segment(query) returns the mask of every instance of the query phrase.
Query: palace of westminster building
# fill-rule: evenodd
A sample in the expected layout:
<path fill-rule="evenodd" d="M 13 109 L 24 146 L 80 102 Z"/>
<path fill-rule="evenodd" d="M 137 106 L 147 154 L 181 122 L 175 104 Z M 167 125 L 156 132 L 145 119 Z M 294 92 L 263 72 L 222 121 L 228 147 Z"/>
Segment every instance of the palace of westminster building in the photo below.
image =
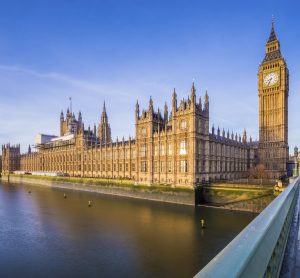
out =
<path fill-rule="evenodd" d="M 274 22 L 267 42 L 265 56 L 259 68 L 258 77 L 259 117 L 259 142 L 253 142 L 248 138 L 245 129 L 242 137 L 213 127 L 209 131 L 209 99 L 207 91 L 203 100 L 196 98 L 196 90 L 193 83 L 190 94 L 186 100 L 178 101 L 176 91 L 173 91 L 171 113 L 165 103 L 163 111 L 155 110 L 151 96 L 147 109 L 141 111 L 137 101 L 135 109 L 135 138 L 124 139 L 113 142 L 105 104 L 103 110 L 98 128 L 85 129 L 80 111 L 77 118 L 69 108 L 65 116 L 61 111 L 60 120 L 60 137 L 45 137 L 36 145 L 37 151 L 32 153 L 30 146 L 26 154 L 20 154 L 20 145 L 13 145 L 7 144 L 2 146 L 2 172 L 6 173 L 18 170 L 28 172 L 61 172 L 72 176 L 85 177 L 122 178 L 131 179 L 138 183 L 149 184 L 155 183 L 193 186 L 204 181 L 215 180 L 228 180 L 246 177 L 249 170 L 257 164 L 263 164 L 272 179 L 286 174 L 288 157 L 288 101 L 289 79 L 288 69 L 280 51 L 280 45 L 274 30 Z"/>

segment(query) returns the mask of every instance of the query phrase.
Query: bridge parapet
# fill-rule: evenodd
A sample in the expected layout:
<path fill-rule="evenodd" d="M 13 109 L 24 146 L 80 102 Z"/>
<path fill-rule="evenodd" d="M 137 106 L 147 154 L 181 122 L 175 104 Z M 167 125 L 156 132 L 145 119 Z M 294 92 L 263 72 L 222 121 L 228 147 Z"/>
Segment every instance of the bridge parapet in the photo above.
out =
<path fill-rule="evenodd" d="M 224 248 L 221 252 L 204 267 L 195 277 L 199 278 L 206 277 L 278 277 L 280 270 L 294 210 L 299 190 L 300 178 L 298 177 L 251 222 L 243 231 Z"/>

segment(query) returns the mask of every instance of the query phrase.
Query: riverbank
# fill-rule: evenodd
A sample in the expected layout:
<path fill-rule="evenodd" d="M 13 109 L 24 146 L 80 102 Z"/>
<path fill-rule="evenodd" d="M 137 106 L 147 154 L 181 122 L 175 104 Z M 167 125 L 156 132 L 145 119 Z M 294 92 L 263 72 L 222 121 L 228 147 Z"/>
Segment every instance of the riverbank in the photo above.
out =
<path fill-rule="evenodd" d="M 157 184 L 153 185 L 140 184 L 136 184 L 131 180 L 123 180 L 96 178 L 62 177 L 40 176 L 13 174 L 2 176 L 2 181 L 11 183 L 26 184 L 73 190 L 82 191 L 119 196 L 171 203 L 193 206 L 197 205 L 213 207 L 230 210 L 245 211 L 259 213 L 276 197 L 273 190 L 273 186 L 261 185 L 237 184 L 214 184 L 197 187 L 196 189 L 187 187 L 173 187 L 170 185 L 161 185 Z"/>
<path fill-rule="evenodd" d="M 134 198 L 156 201 L 195 206 L 195 196 L 193 188 L 181 187 L 173 187 L 165 185 L 146 185 L 140 184 L 136 185 L 133 181 L 127 180 L 113 180 L 107 179 L 87 178 L 65 177 L 52 177 L 44 176 L 22 175 L 10 174 L 9 176 L 5 175 L 1 177 L 2 182 L 18 183 L 57 188 L 72 190 L 76 190 L 96 193 L 113 195 Z"/>
<path fill-rule="evenodd" d="M 196 196 L 197 202 L 201 205 L 215 207 L 223 209 L 254 212 L 255 213 L 260 213 L 268 204 L 272 202 L 276 195 L 274 195 L 274 187 L 269 185 L 260 185 L 238 184 L 229 184 L 213 184 L 199 188 L 196 192 Z"/>

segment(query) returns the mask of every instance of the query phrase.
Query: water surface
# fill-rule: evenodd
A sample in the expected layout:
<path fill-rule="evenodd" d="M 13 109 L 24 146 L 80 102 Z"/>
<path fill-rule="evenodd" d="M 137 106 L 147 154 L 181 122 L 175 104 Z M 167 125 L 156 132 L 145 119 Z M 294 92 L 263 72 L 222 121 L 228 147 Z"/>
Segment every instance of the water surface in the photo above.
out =
<path fill-rule="evenodd" d="M 244 228 L 255 216 L 255 214 L 200 207 L 196 208 L 188 206 L 125 198 L 114 196 L 47 188 L 37 186 L 0 184 L 0 261 L 1 277 L 139 277 L 190 277 L 194 275 Z M 207 226 L 206 230 L 201 229 L 200 220 L 204 218 Z M 92 200 L 92 207 L 88 207 L 88 200 Z M 63 193 L 67 193 L 67 199 L 63 198 Z"/>

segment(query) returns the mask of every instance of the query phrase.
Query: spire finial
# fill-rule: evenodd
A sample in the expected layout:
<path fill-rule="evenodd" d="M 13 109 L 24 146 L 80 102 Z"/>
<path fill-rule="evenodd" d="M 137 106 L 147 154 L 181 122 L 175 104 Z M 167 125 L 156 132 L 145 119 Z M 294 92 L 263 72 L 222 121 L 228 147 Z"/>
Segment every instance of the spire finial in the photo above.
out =
<path fill-rule="evenodd" d="M 136 105 L 136 110 L 135 108 L 136 117 L 139 118 L 139 111 L 140 113 L 138 100 L 137 98 Z"/>
<path fill-rule="evenodd" d="M 191 99 L 192 103 L 196 104 L 196 91 L 195 87 L 194 82 L 193 80 L 191 91 Z"/>
<path fill-rule="evenodd" d="M 206 89 L 205 97 L 205 101 L 208 101 L 208 91 Z"/>
<path fill-rule="evenodd" d="M 206 91 L 204 98 L 204 106 L 207 110 L 209 103 L 209 98 L 207 90 Z"/>
<path fill-rule="evenodd" d="M 70 107 L 70 112 L 72 115 L 72 97 L 69 97 Z"/>
<path fill-rule="evenodd" d="M 274 15 L 272 15 L 272 27 L 274 30 Z"/>
<path fill-rule="evenodd" d="M 150 96 L 149 103 L 149 107 L 153 107 L 153 103 L 152 96 Z"/>
<path fill-rule="evenodd" d="M 164 122 L 167 123 L 168 121 L 168 117 L 169 113 L 168 115 L 168 109 L 167 102 L 165 102 L 164 109 Z"/>

